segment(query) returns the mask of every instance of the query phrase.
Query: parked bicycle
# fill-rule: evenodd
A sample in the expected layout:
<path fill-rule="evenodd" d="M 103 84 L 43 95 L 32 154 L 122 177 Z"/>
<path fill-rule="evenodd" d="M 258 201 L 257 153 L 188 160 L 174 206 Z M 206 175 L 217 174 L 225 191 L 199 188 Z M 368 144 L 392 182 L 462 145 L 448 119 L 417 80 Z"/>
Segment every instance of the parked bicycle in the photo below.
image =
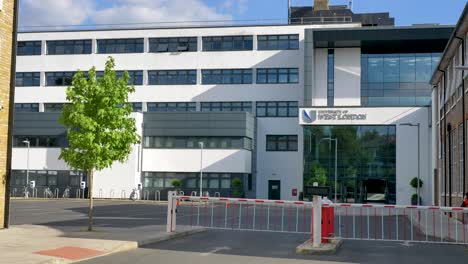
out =
<path fill-rule="evenodd" d="M 138 200 L 138 192 L 139 192 L 137 188 L 134 188 L 132 191 L 131 195 L 130 193 L 130 200 L 134 201 L 137 200 Z"/>
<path fill-rule="evenodd" d="M 49 199 L 53 198 L 54 195 L 53 194 L 49 187 L 47 187 L 44 191 L 44 198 Z"/>
<path fill-rule="evenodd" d="M 70 198 L 70 189 L 68 186 L 64 191 L 62 197 L 63 198 Z"/>

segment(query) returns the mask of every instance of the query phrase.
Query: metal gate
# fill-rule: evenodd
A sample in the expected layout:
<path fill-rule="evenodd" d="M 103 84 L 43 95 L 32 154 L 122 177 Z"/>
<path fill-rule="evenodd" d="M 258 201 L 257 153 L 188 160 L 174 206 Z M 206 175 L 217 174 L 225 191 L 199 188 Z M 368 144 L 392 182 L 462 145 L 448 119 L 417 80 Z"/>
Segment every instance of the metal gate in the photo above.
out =
<path fill-rule="evenodd" d="M 462 244 L 468 244 L 468 229 L 467 220 L 468 208 L 425 206 L 406 206 L 362 204 L 349 204 L 325 202 L 282 201 L 257 199 L 188 196 L 180 196 L 170 193 L 168 202 L 167 231 L 172 232 L 176 230 L 176 220 L 178 225 L 216 229 L 268 232 L 277 232 L 303 234 L 310 234 L 313 241 L 326 241 L 330 239 L 390 241 L 405 242 Z"/>

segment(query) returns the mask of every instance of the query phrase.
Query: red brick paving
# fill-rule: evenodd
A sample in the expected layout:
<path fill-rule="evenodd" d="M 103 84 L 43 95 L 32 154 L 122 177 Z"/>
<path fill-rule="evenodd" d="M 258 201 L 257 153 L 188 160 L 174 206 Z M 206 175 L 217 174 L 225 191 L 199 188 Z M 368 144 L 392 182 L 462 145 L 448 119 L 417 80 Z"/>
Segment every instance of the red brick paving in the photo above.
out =
<path fill-rule="evenodd" d="M 104 253 L 104 252 L 96 250 L 84 248 L 76 247 L 63 247 L 55 249 L 42 251 L 34 252 L 36 254 L 56 257 L 73 260 L 78 260 L 87 258 L 102 254 Z"/>

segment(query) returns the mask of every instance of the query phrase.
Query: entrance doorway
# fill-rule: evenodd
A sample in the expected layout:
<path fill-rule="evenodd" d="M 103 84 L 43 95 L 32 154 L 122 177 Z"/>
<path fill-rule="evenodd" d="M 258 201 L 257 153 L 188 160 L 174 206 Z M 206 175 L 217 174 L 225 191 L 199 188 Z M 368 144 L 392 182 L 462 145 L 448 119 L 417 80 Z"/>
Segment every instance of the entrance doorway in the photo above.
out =
<path fill-rule="evenodd" d="M 271 200 L 280 200 L 281 198 L 281 182 L 278 180 L 269 180 L 268 187 L 268 199 Z"/>

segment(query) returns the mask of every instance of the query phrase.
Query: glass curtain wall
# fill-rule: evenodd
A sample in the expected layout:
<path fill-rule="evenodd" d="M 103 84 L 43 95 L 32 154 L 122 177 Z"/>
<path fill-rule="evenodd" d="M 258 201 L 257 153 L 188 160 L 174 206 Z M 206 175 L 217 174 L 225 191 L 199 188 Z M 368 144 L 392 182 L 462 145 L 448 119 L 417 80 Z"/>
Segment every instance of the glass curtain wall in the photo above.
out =
<path fill-rule="evenodd" d="M 377 203 L 396 204 L 396 127 L 391 125 L 387 126 L 304 126 L 304 186 L 311 186 L 318 176 L 325 175 L 332 191 L 330 199 L 334 200 L 335 164 L 335 143 L 324 138 L 338 138 L 337 193 L 338 202 L 361 203 Z"/>
<path fill-rule="evenodd" d="M 440 59 L 440 53 L 422 53 L 420 54 L 362 54 L 361 59 L 361 102 L 363 106 L 426 106 L 430 105 L 431 97 L 431 86 L 429 83 L 432 74 Z"/>

